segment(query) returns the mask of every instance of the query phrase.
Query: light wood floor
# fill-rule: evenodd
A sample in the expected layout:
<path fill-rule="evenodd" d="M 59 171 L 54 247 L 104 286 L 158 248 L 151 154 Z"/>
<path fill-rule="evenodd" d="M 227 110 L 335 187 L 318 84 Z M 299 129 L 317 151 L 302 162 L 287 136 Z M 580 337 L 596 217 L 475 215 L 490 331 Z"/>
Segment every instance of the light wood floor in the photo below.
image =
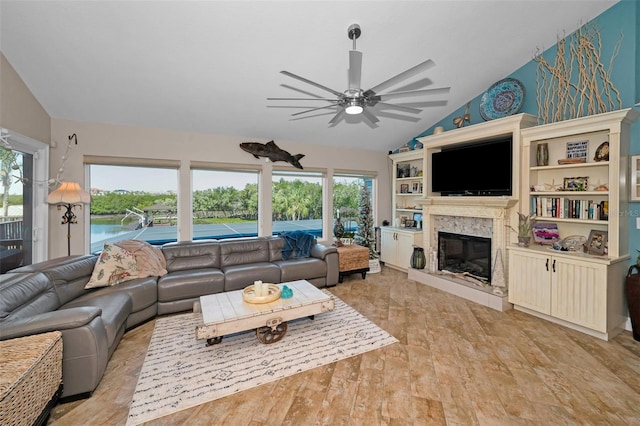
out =
<path fill-rule="evenodd" d="M 400 343 L 321 367 L 162 418 L 147 424 L 162 425 L 424 425 L 519 425 L 523 424 L 566 425 L 579 424 L 640 425 L 640 345 L 626 331 L 611 341 L 605 342 L 514 310 L 500 313 L 407 279 L 405 274 L 384 267 L 382 273 L 368 275 L 365 281 L 358 274 L 349 277 L 330 291 L 399 339 Z M 123 425 L 154 324 L 152 320 L 126 333 L 110 361 L 104 378 L 90 398 L 58 405 L 53 411 L 49 425 Z"/>

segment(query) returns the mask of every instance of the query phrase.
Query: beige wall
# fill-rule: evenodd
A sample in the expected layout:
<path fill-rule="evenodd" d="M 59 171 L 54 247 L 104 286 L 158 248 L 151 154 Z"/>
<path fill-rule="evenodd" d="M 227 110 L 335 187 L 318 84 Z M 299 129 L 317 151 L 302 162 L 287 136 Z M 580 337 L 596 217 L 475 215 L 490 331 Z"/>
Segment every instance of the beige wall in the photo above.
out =
<path fill-rule="evenodd" d="M 0 51 L 0 126 L 41 142 L 49 144 L 51 137 L 51 120 L 49 116 L 2 53 Z"/>
<path fill-rule="evenodd" d="M 207 161 L 219 163 L 261 165 L 264 170 L 271 170 L 271 164 L 264 159 L 257 159 L 239 148 L 239 143 L 247 141 L 268 142 L 248 137 L 216 135 L 105 124 L 52 119 L 51 138 L 58 145 L 50 150 L 50 168 L 52 172 L 58 170 L 70 134 L 77 134 L 78 145 L 72 146 L 62 179 L 80 182 L 84 188 L 85 178 L 83 159 L 85 155 L 128 157 L 179 160 L 183 169 L 188 171 L 191 161 Z M 390 217 L 389 161 L 386 153 L 380 152 L 327 147 L 296 142 L 276 141 L 279 147 L 293 154 L 305 154 L 301 162 L 305 169 L 322 169 L 331 172 L 335 170 L 374 171 L 378 175 L 377 216 L 378 223 Z M 49 253 L 51 257 L 66 255 L 66 226 L 60 225 L 58 212 L 53 207 L 50 211 Z M 72 254 L 84 253 L 87 249 L 83 244 L 85 234 L 88 230 L 88 219 L 86 211 L 84 217 L 80 212 L 77 225 L 72 225 Z M 189 173 L 181 173 L 180 192 L 190 193 Z M 182 236 L 191 234 L 182 225 L 189 226 L 190 217 L 181 215 L 179 219 L 179 232 Z M 179 200 L 180 209 L 186 213 L 189 200 Z M 286 166 L 286 163 L 278 162 L 274 166 Z"/>

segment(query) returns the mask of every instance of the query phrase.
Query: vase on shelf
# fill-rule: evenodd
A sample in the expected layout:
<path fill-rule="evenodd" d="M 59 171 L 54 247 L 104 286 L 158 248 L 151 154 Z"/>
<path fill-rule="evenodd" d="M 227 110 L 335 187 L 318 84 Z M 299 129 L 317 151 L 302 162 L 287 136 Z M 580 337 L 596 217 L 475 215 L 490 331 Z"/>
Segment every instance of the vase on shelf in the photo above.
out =
<path fill-rule="evenodd" d="M 529 247 L 531 237 L 527 236 L 518 236 L 518 245 L 524 247 Z"/>
<path fill-rule="evenodd" d="M 548 166 L 549 162 L 549 158 L 548 143 L 539 143 L 537 146 L 537 154 L 536 158 L 537 162 L 537 166 Z"/>

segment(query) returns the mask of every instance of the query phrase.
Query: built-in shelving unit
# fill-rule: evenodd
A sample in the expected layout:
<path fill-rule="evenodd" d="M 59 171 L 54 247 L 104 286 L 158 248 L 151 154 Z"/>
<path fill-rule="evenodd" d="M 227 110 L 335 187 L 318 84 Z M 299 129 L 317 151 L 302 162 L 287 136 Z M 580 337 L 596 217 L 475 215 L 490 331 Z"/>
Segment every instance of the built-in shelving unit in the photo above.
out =
<path fill-rule="evenodd" d="M 535 213 L 537 220 L 557 227 L 560 239 L 576 235 L 586 238 L 587 254 L 582 250 L 572 252 L 552 250 L 551 245 L 509 246 L 509 300 L 516 308 L 604 339 L 609 339 L 622 329 L 625 321 L 623 291 L 629 256 L 629 219 L 622 213 L 628 211 L 628 170 L 629 126 L 640 116 L 636 110 L 627 109 L 528 128 L 521 131 L 522 147 L 522 175 L 520 212 L 527 214 Z M 606 243 L 601 255 L 589 251 L 589 246 L 596 243 L 595 236 L 604 237 Z M 542 143 L 548 148 L 548 165 L 539 165 L 537 153 Z M 572 148 L 581 144 L 577 157 L 583 159 L 581 163 L 565 164 L 568 157 L 575 161 L 576 151 Z"/>
<path fill-rule="evenodd" d="M 381 227 L 381 261 L 386 265 L 402 270 L 407 270 L 414 245 L 420 245 L 422 241 L 422 207 L 417 201 L 423 197 L 424 187 L 423 150 L 413 150 L 389 155 L 393 165 L 392 170 L 392 222 L 390 227 Z"/>
<path fill-rule="evenodd" d="M 388 155 L 393 162 L 392 191 L 392 225 L 396 227 L 404 227 L 407 220 L 413 221 L 415 212 L 419 214 L 422 212 L 422 207 L 417 200 L 423 197 L 424 187 L 423 150 L 415 150 L 406 152 Z M 417 227 L 415 223 L 413 227 Z"/>

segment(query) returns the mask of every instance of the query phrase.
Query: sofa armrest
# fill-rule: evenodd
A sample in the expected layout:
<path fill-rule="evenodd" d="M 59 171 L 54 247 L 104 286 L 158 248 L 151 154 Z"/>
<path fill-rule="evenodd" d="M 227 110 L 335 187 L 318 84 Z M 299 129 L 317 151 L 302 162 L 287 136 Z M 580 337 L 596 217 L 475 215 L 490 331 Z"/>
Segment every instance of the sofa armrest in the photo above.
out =
<path fill-rule="evenodd" d="M 0 324 L 0 340 L 2 340 L 53 331 L 77 328 L 87 325 L 102 314 L 102 309 L 94 307 L 77 307 L 75 308 L 63 309 L 40 314 L 15 321 Z"/>
<path fill-rule="evenodd" d="M 326 256 L 331 253 L 337 253 L 336 247 L 324 245 L 317 243 L 312 246 L 310 254 L 312 258 L 313 257 L 325 260 Z"/>

